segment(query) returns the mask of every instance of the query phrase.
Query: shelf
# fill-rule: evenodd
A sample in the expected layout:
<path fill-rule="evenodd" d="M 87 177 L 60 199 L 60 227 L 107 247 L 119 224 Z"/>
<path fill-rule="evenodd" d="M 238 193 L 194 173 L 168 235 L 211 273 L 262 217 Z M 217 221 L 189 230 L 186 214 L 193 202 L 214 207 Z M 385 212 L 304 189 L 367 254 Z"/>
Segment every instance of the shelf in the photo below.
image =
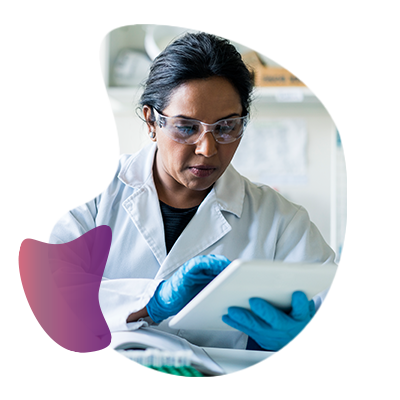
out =
<path fill-rule="evenodd" d="M 254 101 L 262 103 L 320 103 L 316 96 L 307 87 L 256 87 L 254 91 Z M 108 87 L 107 91 L 109 96 L 112 100 L 113 108 L 118 108 L 122 109 L 127 107 L 132 108 L 132 106 L 136 106 L 142 92 L 142 87 Z"/>
<path fill-rule="evenodd" d="M 254 91 L 254 100 L 256 101 L 274 103 L 319 103 L 319 101 L 312 91 L 306 87 L 298 86 L 300 87 L 256 87 Z"/>
<path fill-rule="evenodd" d="M 208 28 L 232 39 L 245 52 L 250 50 L 253 46 L 261 55 L 277 65 L 307 65 L 311 67 L 324 67 L 327 71 L 327 86 L 323 87 L 257 87 L 254 92 L 254 103 L 283 105 L 291 103 L 317 105 L 347 105 L 347 87 L 340 86 L 342 78 L 341 73 L 342 59 L 346 58 L 346 41 L 347 31 L 340 24 L 326 25 L 315 25 L 209 25 Z M 121 48 L 130 47 L 140 51 L 144 51 L 144 40 L 146 28 L 144 25 L 109 25 L 108 35 L 107 68 L 107 78 L 105 93 L 125 106 L 137 106 L 143 88 L 137 87 L 121 87 L 115 86 L 111 75 L 112 63 Z"/>

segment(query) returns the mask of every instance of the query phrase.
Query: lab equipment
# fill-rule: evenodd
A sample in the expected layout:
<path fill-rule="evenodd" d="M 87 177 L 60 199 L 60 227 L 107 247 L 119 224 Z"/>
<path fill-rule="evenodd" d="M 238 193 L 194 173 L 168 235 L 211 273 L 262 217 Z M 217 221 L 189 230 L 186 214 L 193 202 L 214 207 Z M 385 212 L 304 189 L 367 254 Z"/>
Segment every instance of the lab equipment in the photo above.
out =
<path fill-rule="evenodd" d="M 127 48 L 123 48 L 117 55 L 112 71 L 112 79 L 117 86 L 129 86 L 131 87 L 139 85 L 146 77 L 149 71 L 151 64 L 151 62 L 147 55 L 133 49 Z"/>
<path fill-rule="evenodd" d="M 167 318 L 178 313 L 185 305 L 231 263 L 226 257 L 217 255 L 203 255 L 197 256 L 188 261 L 183 265 L 167 280 L 160 283 L 146 307 L 149 315 L 154 322 L 158 323 Z"/>
<path fill-rule="evenodd" d="M 191 367 L 202 374 L 209 376 L 214 376 L 223 375 L 224 371 L 208 354 L 205 350 L 192 344 L 183 338 L 168 332 L 164 332 L 153 327 L 144 327 L 134 331 L 123 331 L 113 332 L 112 336 L 111 347 L 119 353 L 132 360 L 144 365 L 170 373 L 189 373 L 188 369 Z"/>
<path fill-rule="evenodd" d="M 310 321 L 315 314 L 315 306 L 313 300 L 309 301 L 303 292 L 295 291 L 292 297 L 292 310 L 287 314 L 273 306 L 263 299 L 257 298 L 251 298 L 249 301 L 251 311 L 240 307 L 228 307 L 228 314 L 222 317 L 223 321 L 234 328 L 243 332 L 253 339 L 263 348 L 272 351 L 278 351 L 298 335 Z"/>

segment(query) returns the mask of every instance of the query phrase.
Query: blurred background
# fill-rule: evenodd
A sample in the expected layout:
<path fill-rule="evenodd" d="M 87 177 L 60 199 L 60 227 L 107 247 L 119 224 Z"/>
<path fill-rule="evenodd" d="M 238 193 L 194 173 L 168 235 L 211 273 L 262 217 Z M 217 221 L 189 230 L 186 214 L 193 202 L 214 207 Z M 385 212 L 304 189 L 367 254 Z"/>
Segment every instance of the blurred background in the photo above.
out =
<path fill-rule="evenodd" d="M 293 73 L 267 57 L 241 44 L 233 42 L 245 61 L 255 71 L 256 83 L 250 121 L 232 164 L 239 172 L 253 181 L 268 184 L 291 201 L 305 207 L 327 242 L 336 253 L 336 263 L 340 260 L 345 233 L 346 219 L 346 172 L 344 155 L 339 133 L 328 112 L 315 95 Z M 117 127 L 120 153 L 134 153 L 150 142 L 145 124 L 138 116 L 138 103 L 152 60 L 175 38 L 190 30 L 178 27 L 158 25 L 132 25 L 112 30 L 103 41 L 101 52 L 101 63 L 104 79 Z"/>

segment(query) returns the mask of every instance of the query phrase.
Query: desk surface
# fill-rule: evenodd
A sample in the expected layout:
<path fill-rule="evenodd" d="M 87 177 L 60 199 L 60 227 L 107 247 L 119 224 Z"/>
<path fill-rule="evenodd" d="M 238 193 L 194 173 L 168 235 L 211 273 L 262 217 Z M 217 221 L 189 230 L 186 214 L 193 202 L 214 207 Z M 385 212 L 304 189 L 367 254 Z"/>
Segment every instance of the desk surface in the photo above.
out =
<path fill-rule="evenodd" d="M 347 377 L 347 359 L 331 358 L 308 358 L 288 353 L 276 353 L 265 351 L 256 351 L 244 350 L 224 349 L 209 347 L 204 347 L 204 349 L 211 358 L 231 377 L 257 377 L 261 376 L 284 377 Z"/>

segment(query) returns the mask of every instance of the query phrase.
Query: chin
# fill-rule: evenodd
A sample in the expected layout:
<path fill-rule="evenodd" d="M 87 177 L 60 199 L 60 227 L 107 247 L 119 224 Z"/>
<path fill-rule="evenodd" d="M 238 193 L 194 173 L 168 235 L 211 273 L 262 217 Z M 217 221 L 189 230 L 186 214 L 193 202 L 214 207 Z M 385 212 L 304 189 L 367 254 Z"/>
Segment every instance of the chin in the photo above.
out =
<path fill-rule="evenodd" d="M 211 189 L 215 183 L 215 181 L 212 181 L 211 183 L 199 185 L 194 185 L 189 189 L 196 191 L 206 191 Z"/>

